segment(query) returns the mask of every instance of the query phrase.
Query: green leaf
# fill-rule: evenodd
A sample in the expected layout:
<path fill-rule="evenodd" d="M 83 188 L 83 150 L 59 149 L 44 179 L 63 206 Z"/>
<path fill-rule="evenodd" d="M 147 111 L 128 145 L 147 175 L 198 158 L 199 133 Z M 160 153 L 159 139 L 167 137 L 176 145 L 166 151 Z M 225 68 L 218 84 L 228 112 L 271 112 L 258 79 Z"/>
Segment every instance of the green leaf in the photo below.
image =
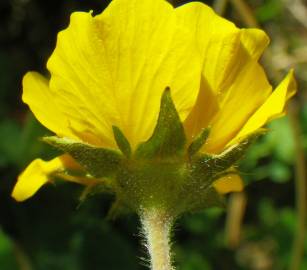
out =
<path fill-rule="evenodd" d="M 200 149 L 205 143 L 210 133 L 210 128 L 204 128 L 200 133 L 190 145 L 188 149 L 188 153 L 190 157 L 197 153 Z"/>
<path fill-rule="evenodd" d="M 64 152 L 69 154 L 87 170 L 92 176 L 97 177 L 104 177 L 113 175 L 118 169 L 120 163 L 123 157 L 116 151 L 110 149 L 100 148 L 87 144 L 79 142 L 66 138 L 61 138 L 54 136 L 50 137 L 44 137 L 43 141 L 55 147 Z"/>
<path fill-rule="evenodd" d="M 149 140 L 145 142 L 140 144 L 137 149 L 135 155 L 138 158 L 170 157 L 177 156 L 184 151 L 183 150 L 186 140 L 183 126 L 181 122 L 177 111 L 171 97 L 170 88 L 166 88 L 162 96 L 161 101 L 160 111 L 156 127 L 153 134 Z"/>
<path fill-rule="evenodd" d="M 131 147 L 129 142 L 125 136 L 122 132 L 117 126 L 113 126 L 113 132 L 115 140 L 117 144 L 117 145 L 124 155 L 129 158 L 131 155 Z"/>

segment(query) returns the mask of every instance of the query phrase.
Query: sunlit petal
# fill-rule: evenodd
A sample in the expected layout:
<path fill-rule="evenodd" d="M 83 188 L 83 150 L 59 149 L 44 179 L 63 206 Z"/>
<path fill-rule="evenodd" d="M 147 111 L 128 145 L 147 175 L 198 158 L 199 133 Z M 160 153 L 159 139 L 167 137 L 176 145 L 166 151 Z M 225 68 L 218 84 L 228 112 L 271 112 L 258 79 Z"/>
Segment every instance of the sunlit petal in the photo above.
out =
<path fill-rule="evenodd" d="M 115 147 L 112 130 L 113 125 L 118 126 L 126 136 L 133 147 L 137 144 L 149 138 L 154 128 L 158 115 L 161 96 L 166 87 L 170 87 L 173 100 L 182 119 L 186 117 L 195 102 L 199 89 L 200 79 L 201 59 L 192 35 L 188 29 L 179 23 L 172 6 L 165 1 L 159 0 L 114 0 L 102 14 L 94 17 L 89 13 L 77 12 L 72 14 L 69 27 L 59 34 L 56 48 L 48 62 L 48 68 L 51 73 L 50 87 L 54 98 L 63 114 L 70 120 L 70 126 L 77 132 L 86 132 L 100 138 L 102 146 Z"/>
<path fill-rule="evenodd" d="M 265 101 L 271 93 L 271 86 L 268 81 L 263 70 L 257 62 L 251 62 L 241 73 L 236 79 L 229 90 L 220 111 L 213 120 L 211 132 L 207 143 L 204 148 L 205 151 L 215 153 L 220 152 L 238 133 L 251 116 Z"/>
<path fill-rule="evenodd" d="M 293 96 L 296 90 L 296 82 L 293 75 L 293 70 L 288 73 L 288 74 L 285 78 L 273 92 L 265 102 L 249 119 L 242 129 L 240 131 L 233 141 L 235 142 L 260 128 L 264 125 L 269 121 L 279 116 L 281 116 L 284 111 L 285 105 L 287 100 L 292 96 Z"/>

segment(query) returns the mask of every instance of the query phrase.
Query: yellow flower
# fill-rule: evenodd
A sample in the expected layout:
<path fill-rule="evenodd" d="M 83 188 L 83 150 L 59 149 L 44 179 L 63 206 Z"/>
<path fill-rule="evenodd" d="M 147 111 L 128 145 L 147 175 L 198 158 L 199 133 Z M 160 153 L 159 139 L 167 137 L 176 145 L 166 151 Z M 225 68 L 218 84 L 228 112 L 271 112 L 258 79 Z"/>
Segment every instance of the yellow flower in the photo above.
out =
<path fill-rule="evenodd" d="M 190 143 L 205 128 L 210 127 L 210 135 L 200 152 L 216 155 L 259 129 L 270 120 L 283 114 L 286 101 L 295 93 L 296 86 L 292 70 L 274 91 L 258 61 L 269 41 L 268 37 L 263 31 L 256 29 L 239 29 L 232 23 L 216 15 L 211 8 L 201 3 L 194 2 L 175 8 L 163 0 L 113 0 L 106 10 L 101 14 L 94 16 L 90 13 L 78 12 L 73 13 L 68 28 L 59 33 L 56 46 L 47 64 L 50 75 L 50 80 L 35 72 L 28 72 L 23 79 L 23 100 L 41 123 L 58 136 L 89 144 L 96 147 L 116 149 L 117 145 L 111 127 L 116 126 L 122 131 L 131 145 L 132 151 L 141 143 L 149 139 L 155 128 L 159 113 L 161 97 L 166 87 L 170 88 L 173 101 L 183 124 L 187 139 Z M 70 166 L 61 156 L 48 162 L 34 160 L 19 177 L 12 196 L 19 201 L 29 198 L 44 184 L 56 176 L 61 176 Z M 218 180 L 212 185 L 221 193 L 242 190 L 242 181 L 234 173 Z M 93 183 L 94 179 L 89 176 L 75 181 L 87 185 Z"/>

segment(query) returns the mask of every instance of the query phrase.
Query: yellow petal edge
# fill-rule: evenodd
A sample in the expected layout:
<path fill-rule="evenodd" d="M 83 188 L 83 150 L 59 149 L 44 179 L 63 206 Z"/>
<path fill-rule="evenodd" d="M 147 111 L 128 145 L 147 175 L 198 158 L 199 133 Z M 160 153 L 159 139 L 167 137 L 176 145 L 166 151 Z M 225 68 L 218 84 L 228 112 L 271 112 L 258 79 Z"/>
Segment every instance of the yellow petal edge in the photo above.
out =
<path fill-rule="evenodd" d="M 226 194 L 232 192 L 241 192 L 244 188 L 243 180 L 242 180 L 240 176 L 235 174 L 231 174 L 223 177 L 217 180 L 213 183 L 213 187 L 215 188 L 218 193 L 222 194 Z"/>
<path fill-rule="evenodd" d="M 234 139 L 228 144 L 233 144 L 241 139 L 257 130 L 271 120 L 276 118 L 282 115 L 285 109 L 286 102 L 290 98 L 296 93 L 297 85 L 294 76 L 294 72 L 295 71 L 291 70 L 284 79 L 272 93 L 265 102 L 250 118 Z"/>

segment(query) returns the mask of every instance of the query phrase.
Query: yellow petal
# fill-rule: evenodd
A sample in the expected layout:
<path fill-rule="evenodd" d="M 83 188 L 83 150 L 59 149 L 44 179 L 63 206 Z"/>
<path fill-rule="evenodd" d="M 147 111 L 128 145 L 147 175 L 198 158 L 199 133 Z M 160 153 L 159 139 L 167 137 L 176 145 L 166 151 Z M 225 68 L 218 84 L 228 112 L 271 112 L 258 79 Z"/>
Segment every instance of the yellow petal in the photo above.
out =
<path fill-rule="evenodd" d="M 60 136 L 65 134 L 71 137 L 75 137 L 68 128 L 68 120 L 62 115 L 54 101 L 52 95 L 49 90 L 48 81 L 42 76 L 38 73 L 34 72 L 28 72 L 23 79 L 23 93 L 22 98 L 24 102 L 30 105 L 32 111 L 38 120 L 49 129 L 54 132 Z"/>
<path fill-rule="evenodd" d="M 93 144 L 101 144 L 100 140 L 97 136 L 89 134 L 86 130 L 79 131 L 72 129 L 70 122 L 73 121 L 69 117 L 65 111 L 61 111 L 62 108 L 57 104 L 57 100 L 55 99 L 53 94 L 50 90 L 47 79 L 43 77 L 43 76 L 36 72 L 28 72 L 23 79 L 23 93 L 22 98 L 24 102 L 30 106 L 31 110 L 37 119 L 46 127 L 61 137 L 64 136 L 72 138 L 77 140 L 80 139 L 83 141 Z"/>
<path fill-rule="evenodd" d="M 240 31 L 236 28 L 234 24 L 226 20 L 214 13 L 214 11 L 208 6 L 199 2 L 193 2 L 181 6 L 176 9 L 177 16 L 182 22 L 184 24 L 191 29 L 191 32 L 195 35 L 203 62 L 203 73 L 211 88 L 217 93 L 221 91 L 220 87 L 231 74 L 230 73 L 234 68 L 234 59 L 238 49 L 240 41 Z"/>
<path fill-rule="evenodd" d="M 221 109 L 215 117 L 211 125 L 211 130 L 210 135 L 203 150 L 212 153 L 217 153 L 223 150 L 226 145 L 235 137 L 250 117 L 265 101 L 271 92 L 271 86 L 268 81 L 263 70 L 257 62 L 252 62 L 246 66 L 244 70 L 239 74 L 229 90 L 221 106 Z"/>
<path fill-rule="evenodd" d="M 36 159 L 25 169 L 23 173 L 19 175 L 17 182 L 13 190 L 12 195 L 13 198 L 18 201 L 22 201 L 27 199 L 34 195 L 41 187 L 49 181 L 51 176 L 57 173 L 61 173 L 68 169 L 77 170 L 81 168 L 69 155 L 63 155 L 53 159 L 50 161 L 44 161 L 40 159 Z"/>
<path fill-rule="evenodd" d="M 270 40 L 269 39 L 265 32 L 259 29 L 241 29 L 241 42 L 244 48 L 251 59 L 256 60 L 258 60 L 261 55 L 266 47 L 268 46 Z"/>
<path fill-rule="evenodd" d="M 184 5 L 176 9 L 177 15 L 181 22 L 191 29 L 195 36 L 203 60 L 202 81 L 201 89 L 196 104 L 185 122 L 185 127 L 188 137 L 192 137 L 200 132 L 201 129 L 211 125 L 216 125 L 207 147 L 206 150 L 214 152 L 221 150 L 226 143 L 235 135 L 246 120 L 259 104 L 264 101 L 268 94 L 270 87 L 267 82 L 262 70 L 257 63 L 258 59 L 269 42 L 269 38 L 262 30 L 254 29 L 239 29 L 232 23 L 215 14 L 211 8 L 201 3 L 193 2 Z M 243 108 L 238 110 L 233 106 L 238 106 L 238 101 L 243 103 L 247 100 L 246 104 Z M 222 110 L 216 118 L 215 123 L 211 123 L 212 118 L 220 108 Z M 251 81 L 257 81 L 253 86 L 249 86 Z M 212 144 L 217 144 L 215 150 Z M 247 69 L 252 69 L 251 73 Z M 222 107 L 227 104 L 225 108 Z M 213 138 L 217 135 L 216 139 Z"/>
<path fill-rule="evenodd" d="M 99 136 L 104 146 L 115 147 L 112 130 L 112 125 L 118 126 L 123 132 L 133 147 L 140 142 L 149 138 L 155 126 L 158 115 L 161 95 L 165 88 L 169 85 L 177 109 L 182 119 L 186 117 L 195 102 L 199 90 L 201 66 L 201 61 L 194 41 L 194 37 L 186 27 L 182 26 L 177 19 L 173 7 L 164 0 L 114 0 L 102 14 L 94 17 L 89 13 L 76 12 L 72 14 L 69 27 L 58 35 L 57 46 L 47 65 L 51 73 L 50 87 L 52 95 L 61 111 L 70 121 L 70 125 L 74 131 Z"/>
<path fill-rule="evenodd" d="M 176 9 L 177 15 L 180 20 L 191 29 L 196 38 L 203 62 L 203 75 L 214 93 L 222 94 L 227 91 L 239 72 L 251 61 L 256 61 L 258 59 L 269 42 L 269 38 L 262 30 L 254 29 L 239 29 L 231 22 L 219 16 L 208 6 L 199 2 L 193 2 L 181 6 Z"/>
<path fill-rule="evenodd" d="M 18 178 L 18 180 L 13 190 L 12 195 L 17 201 L 21 201 L 25 200 L 34 195 L 37 191 L 42 186 L 48 182 L 49 178 L 48 178 L 51 173 L 63 168 L 62 162 L 58 157 L 48 162 L 46 162 L 40 159 L 35 159 L 25 170 Z"/>
<path fill-rule="evenodd" d="M 279 116 L 283 113 L 285 106 L 287 100 L 295 94 L 297 86 L 293 73 L 292 69 L 285 78 L 273 92 L 261 107 L 252 115 L 244 126 L 238 134 L 230 144 L 237 141 L 260 128 L 264 125 L 269 121 Z"/>
<path fill-rule="evenodd" d="M 231 192 L 239 192 L 243 190 L 244 186 L 243 182 L 240 176 L 235 174 L 231 174 L 223 177 L 217 180 L 213 183 L 213 187 L 221 194 L 225 194 Z"/>
<path fill-rule="evenodd" d="M 202 78 L 200 89 L 196 103 L 188 116 L 184 122 L 185 133 L 188 141 L 192 141 L 195 136 L 199 135 L 202 129 L 208 126 L 214 116 L 219 110 L 219 106 L 217 98 L 213 93 L 210 87 L 206 81 Z"/>

